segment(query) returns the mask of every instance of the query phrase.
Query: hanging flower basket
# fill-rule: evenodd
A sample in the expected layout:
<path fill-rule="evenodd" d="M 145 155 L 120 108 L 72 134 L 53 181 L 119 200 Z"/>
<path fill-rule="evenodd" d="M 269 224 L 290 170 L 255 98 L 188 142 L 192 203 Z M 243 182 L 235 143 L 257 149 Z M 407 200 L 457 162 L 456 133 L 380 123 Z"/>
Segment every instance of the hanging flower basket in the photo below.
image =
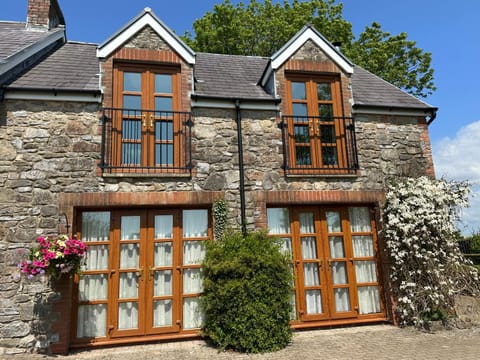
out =
<path fill-rule="evenodd" d="M 40 246 L 31 247 L 29 253 L 26 258 L 19 262 L 18 267 L 21 273 L 26 275 L 30 280 L 38 275 L 47 275 L 53 279 L 59 278 L 63 274 L 71 275 L 79 271 L 82 261 L 86 255 L 86 245 L 81 241 L 70 238 L 66 235 L 59 235 L 45 237 L 41 236 L 36 239 Z"/>

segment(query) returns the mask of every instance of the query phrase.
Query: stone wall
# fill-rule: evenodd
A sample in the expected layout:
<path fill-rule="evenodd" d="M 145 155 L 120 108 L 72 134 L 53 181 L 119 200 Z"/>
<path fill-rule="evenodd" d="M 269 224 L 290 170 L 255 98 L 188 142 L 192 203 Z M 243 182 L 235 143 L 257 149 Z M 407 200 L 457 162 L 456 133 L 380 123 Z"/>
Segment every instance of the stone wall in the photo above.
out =
<path fill-rule="evenodd" d="M 0 111 L 0 247 L 0 347 L 47 347 L 50 341 L 54 342 L 59 335 L 51 330 L 52 308 L 51 300 L 59 297 L 46 282 L 37 279 L 30 281 L 19 277 L 15 266 L 39 234 L 54 234 L 65 230 L 65 219 L 60 202 L 61 195 L 72 193 L 82 196 L 89 193 L 130 193 L 159 194 L 175 192 L 182 193 L 223 193 L 230 207 L 230 222 L 239 226 L 240 216 L 238 154 L 235 110 L 207 109 L 195 109 L 192 146 L 193 173 L 191 178 L 139 177 L 101 177 L 97 166 L 100 156 L 100 125 L 97 114 L 98 105 L 91 104 L 7 100 Z M 415 118 L 386 118 L 365 116 L 357 120 L 356 131 L 360 165 L 358 176 L 314 177 L 286 177 L 282 171 L 283 155 L 281 132 L 276 112 L 242 110 L 242 123 L 248 227 L 252 230 L 260 217 L 265 217 L 264 210 L 255 207 L 254 199 L 257 193 L 334 190 L 344 192 L 383 190 L 386 176 L 402 175 L 414 169 L 417 175 L 423 171 L 428 162 L 423 150 L 423 129 Z M 75 220 L 68 214 L 70 224 Z"/>

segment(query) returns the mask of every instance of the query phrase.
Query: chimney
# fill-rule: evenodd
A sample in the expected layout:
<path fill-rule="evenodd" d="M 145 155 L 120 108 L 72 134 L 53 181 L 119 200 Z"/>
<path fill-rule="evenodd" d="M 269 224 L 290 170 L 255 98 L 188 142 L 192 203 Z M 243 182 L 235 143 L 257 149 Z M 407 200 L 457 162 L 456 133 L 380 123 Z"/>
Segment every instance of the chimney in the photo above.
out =
<path fill-rule="evenodd" d="M 57 27 L 60 25 L 65 25 L 65 23 L 63 15 L 57 0 L 28 0 L 27 20 L 26 27 L 29 30 L 36 30 L 47 31 Z"/>

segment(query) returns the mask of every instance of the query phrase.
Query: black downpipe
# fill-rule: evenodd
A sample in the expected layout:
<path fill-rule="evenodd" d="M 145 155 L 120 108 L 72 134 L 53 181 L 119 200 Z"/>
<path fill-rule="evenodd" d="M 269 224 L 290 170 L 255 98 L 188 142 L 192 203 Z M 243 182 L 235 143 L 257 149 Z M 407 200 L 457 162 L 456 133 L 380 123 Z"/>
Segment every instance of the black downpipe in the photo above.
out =
<path fill-rule="evenodd" d="M 240 101 L 235 99 L 236 116 L 237 134 L 238 152 L 239 162 L 240 192 L 240 200 L 241 222 L 241 227 L 243 236 L 245 237 L 247 233 L 246 224 L 246 210 L 244 173 L 243 145 L 242 136 L 241 118 Z"/>

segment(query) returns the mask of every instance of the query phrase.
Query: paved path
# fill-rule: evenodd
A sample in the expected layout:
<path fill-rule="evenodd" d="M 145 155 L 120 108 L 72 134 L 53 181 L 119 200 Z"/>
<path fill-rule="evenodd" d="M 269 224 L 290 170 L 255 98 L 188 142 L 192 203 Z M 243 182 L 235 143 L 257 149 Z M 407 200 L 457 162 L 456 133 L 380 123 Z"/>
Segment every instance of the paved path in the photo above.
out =
<path fill-rule="evenodd" d="M 119 347 L 79 351 L 66 356 L 50 356 L 35 354 L 0 355 L 0 359 L 15 360 L 35 360 L 39 359 L 80 360 L 108 360 L 112 359 L 121 360 L 218 360 L 311 360 L 346 359 L 350 360 L 409 359 L 421 359 L 476 360 L 480 359 L 480 328 L 466 330 L 440 331 L 433 334 L 420 332 L 413 329 L 402 329 L 387 325 L 375 325 L 336 329 L 304 331 L 294 333 L 293 341 L 288 347 L 278 352 L 273 353 L 250 355 L 228 352 L 221 352 L 208 346 L 201 340 Z"/>

